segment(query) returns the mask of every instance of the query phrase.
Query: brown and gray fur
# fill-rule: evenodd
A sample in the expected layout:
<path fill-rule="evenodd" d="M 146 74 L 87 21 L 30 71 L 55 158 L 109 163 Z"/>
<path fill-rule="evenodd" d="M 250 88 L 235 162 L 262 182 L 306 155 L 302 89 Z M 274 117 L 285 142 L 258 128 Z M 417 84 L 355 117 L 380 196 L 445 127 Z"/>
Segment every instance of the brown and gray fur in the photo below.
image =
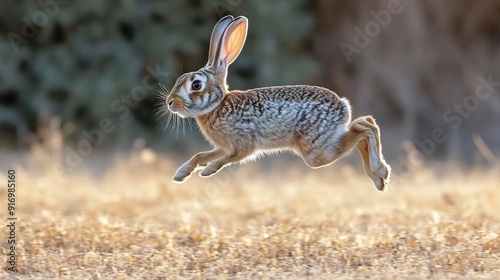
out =
<path fill-rule="evenodd" d="M 194 117 L 203 134 L 214 146 L 213 150 L 196 154 L 179 168 L 173 178 L 174 182 L 184 182 L 197 168 L 203 168 L 199 176 L 206 177 L 215 174 L 225 166 L 243 161 L 269 151 L 290 150 L 302 157 L 305 163 L 313 169 L 329 165 L 353 149 L 357 148 L 363 160 L 365 171 L 379 190 L 384 191 L 390 178 L 390 167 L 383 159 L 379 128 L 371 116 L 360 117 L 351 122 L 351 108 L 348 100 L 325 88 L 302 85 L 259 88 L 242 91 L 238 90 L 229 91 L 226 84 L 227 68 L 236 58 L 241 50 L 246 38 L 248 20 L 244 17 L 226 16 L 216 24 L 212 33 L 208 64 L 196 72 L 187 73 L 178 78 L 166 101 L 169 110 L 184 118 Z"/>

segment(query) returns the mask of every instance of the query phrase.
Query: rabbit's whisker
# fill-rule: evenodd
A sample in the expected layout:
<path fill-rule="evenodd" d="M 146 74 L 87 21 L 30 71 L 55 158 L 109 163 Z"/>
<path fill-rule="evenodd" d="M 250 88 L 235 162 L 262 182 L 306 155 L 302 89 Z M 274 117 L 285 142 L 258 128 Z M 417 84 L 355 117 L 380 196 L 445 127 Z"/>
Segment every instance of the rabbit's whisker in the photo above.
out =
<path fill-rule="evenodd" d="M 176 134 L 176 140 L 178 137 L 178 125 L 179 121 L 178 118 L 179 118 L 177 114 L 173 114 L 173 119 L 174 123 L 172 128 L 171 130 L 171 134 L 175 128 Z"/>
<path fill-rule="evenodd" d="M 176 139 L 178 139 L 180 126 L 180 122 L 181 122 L 180 118 L 177 114 L 175 115 L 176 119 Z"/>
<path fill-rule="evenodd" d="M 167 96 L 169 94 L 170 90 L 164 86 L 164 85 L 160 83 L 160 85 L 159 83 L 160 89 L 158 89 L 158 92 L 162 94 L 163 96 Z"/>
<path fill-rule="evenodd" d="M 166 109 L 165 111 L 163 108 L 155 114 L 155 116 L 159 113 L 161 113 L 160 116 L 157 117 L 155 121 L 157 121 L 162 118 L 166 117 L 169 113 Z"/>
<path fill-rule="evenodd" d="M 173 132 L 175 128 L 176 118 L 175 114 L 171 114 L 172 121 L 172 125 L 170 126 L 172 126 L 170 132 L 171 133 Z"/>
<path fill-rule="evenodd" d="M 163 130 L 164 132 L 168 126 L 169 125 L 172 118 L 172 114 L 170 113 L 169 114 L 168 112 L 167 117 L 166 125 Z"/>
<path fill-rule="evenodd" d="M 182 123 L 183 136 L 185 139 L 185 121 L 183 118 L 181 121 Z"/>
<path fill-rule="evenodd" d="M 156 115 L 160 113 L 168 112 L 168 109 L 167 109 L 165 104 L 161 103 L 163 104 L 154 104 L 159 107 L 155 109 L 153 109 L 153 112 L 155 112 L 155 116 Z"/>

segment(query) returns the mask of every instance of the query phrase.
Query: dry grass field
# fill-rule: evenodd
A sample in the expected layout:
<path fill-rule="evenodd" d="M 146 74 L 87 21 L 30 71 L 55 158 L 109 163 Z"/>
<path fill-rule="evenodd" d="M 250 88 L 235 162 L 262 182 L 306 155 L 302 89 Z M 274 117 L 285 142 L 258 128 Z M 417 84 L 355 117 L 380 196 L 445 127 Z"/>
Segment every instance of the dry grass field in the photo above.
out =
<path fill-rule="evenodd" d="M 408 179 L 395 177 L 386 193 L 379 193 L 361 170 L 341 162 L 334 166 L 318 170 L 308 170 L 296 162 L 286 167 L 275 168 L 269 175 L 257 175 L 258 163 L 227 169 L 216 176 L 204 180 L 195 175 L 184 185 L 173 184 L 170 179 L 177 166 L 147 150 L 124 158 L 101 177 L 95 178 L 83 172 L 61 177 L 39 166 L 18 168 L 18 254 L 19 274 L 7 273 L 5 263 L 0 278 L 31 279 L 63 278 L 70 279 L 227 279 L 363 279 L 500 279 L 500 176 L 496 167 L 488 171 L 470 170 L 466 173 L 442 166 L 420 170 Z M 7 244 L 2 240 L 2 255 L 7 253 Z M 0 197 L 6 198 L 6 190 L 2 184 Z M 2 206 L 1 217 L 5 222 L 6 214 Z"/>

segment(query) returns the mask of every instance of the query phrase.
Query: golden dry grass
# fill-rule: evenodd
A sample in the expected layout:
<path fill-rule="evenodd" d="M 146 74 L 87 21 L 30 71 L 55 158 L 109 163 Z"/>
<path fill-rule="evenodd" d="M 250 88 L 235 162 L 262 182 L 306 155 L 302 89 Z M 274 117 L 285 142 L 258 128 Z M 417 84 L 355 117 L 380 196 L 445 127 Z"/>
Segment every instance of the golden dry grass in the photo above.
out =
<path fill-rule="evenodd" d="M 342 163 L 319 170 L 304 169 L 295 162 L 288 166 L 289 172 L 282 168 L 271 171 L 272 177 L 256 175 L 259 164 L 252 164 L 226 170 L 214 177 L 203 180 L 196 175 L 183 185 L 172 184 L 170 180 L 176 166 L 144 150 L 110 169 L 104 177 L 98 179 L 82 174 L 59 178 L 49 171 L 43 172 L 18 168 L 19 274 L 10 274 L 3 270 L 0 277 L 40 279 L 52 278 L 87 279 L 240 278 L 244 279 L 265 278 L 358 279 L 362 278 L 381 279 L 500 279 L 500 181 L 498 171 L 471 171 L 466 174 L 442 167 L 440 179 L 428 170 L 422 170 L 407 180 L 395 177 L 386 193 L 379 193 L 361 171 Z M 1 188 L 1 197 L 5 198 L 5 188 Z"/>

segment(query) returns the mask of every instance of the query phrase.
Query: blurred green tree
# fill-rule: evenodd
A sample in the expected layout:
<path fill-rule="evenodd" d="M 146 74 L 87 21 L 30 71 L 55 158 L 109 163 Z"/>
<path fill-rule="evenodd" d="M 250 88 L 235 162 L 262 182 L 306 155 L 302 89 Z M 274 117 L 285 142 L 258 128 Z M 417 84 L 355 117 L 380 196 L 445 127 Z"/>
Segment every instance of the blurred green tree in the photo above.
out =
<path fill-rule="evenodd" d="M 138 137 L 144 138 L 151 144 L 162 142 L 166 147 L 170 147 L 169 140 L 176 133 L 169 133 L 170 129 L 163 131 L 166 123 L 156 119 L 154 110 L 158 107 L 156 90 L 148 90 L 144 99 L 131 106 L 124 100 L 132 94 L 134 87 L 143 85 L 144 78 L 156 71 L 163 74 L 154 76 L 155 83 L 162 83 L 169 87 L 181 73 L 197 69 L 205 64 L 208 50 L 209 39 L 213 25 L 225 14 L 244 15 L 250 19 L 249 35 L 245 48 L 236 62 L 231 66 L 228 79 L 231 88 L 244 88 L 305 82 L 315 75 L 318 67 L 304 49 L 304 43 L 310 35 L 314 25 L 313 17 L 305 10 L 305 0 L 251 1 L 220 0 L 212 1 L 182 1 L 178 0 L 158 1 L 63 1 L 1 1 L 0 8 L 2 15 L 0 22 L 0 62 L 0 145 L 23 148 L 32 141 L 36 141 L 37 128 L 47 124 L 52 117 L 61 118 L 61 126 L 66 143 L 74 143 L 83 137 L 82 131 L 99 128 L 102 118 L 109 118 L 116 127 L 115 131 L 107 135 L 103 145 L 127 147 Z M 126 106 L 131 113 L 122 119 L 125 113 L 113 109 L 113 104 Z"/>

